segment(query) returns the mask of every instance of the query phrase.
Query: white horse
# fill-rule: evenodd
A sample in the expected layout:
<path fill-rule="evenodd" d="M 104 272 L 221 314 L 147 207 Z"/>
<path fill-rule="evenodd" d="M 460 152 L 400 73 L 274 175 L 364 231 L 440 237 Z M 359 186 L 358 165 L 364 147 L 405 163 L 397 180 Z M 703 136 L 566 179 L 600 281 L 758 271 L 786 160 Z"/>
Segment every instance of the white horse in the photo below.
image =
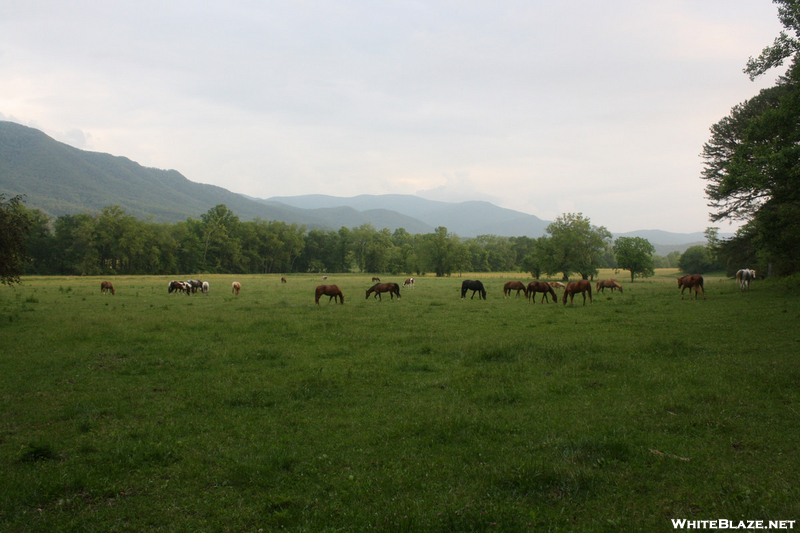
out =
<path fill-rule="evenodd" d="M 238 295 L 240 290 L 241 290 L 241 285 L 238 281 L 234 281 L 232 284 L 232 292 L 234 295 Z"/>
<path fill-rule="evenodd" d="M 208 282 L 203 282 L 201 291 L 206 294 L 209 294 L 209 289 L 210 287 Z"/>
<path fill-rule="evenodd" d="M 736 277 L 738 284 L 739 282 L 740 291 L 745 290 L 749 290 L 750 285 L 750 281 L 755 279 L 756 275 L 756 271 L 749 269 L 741 269 L 736 273 Z"/>

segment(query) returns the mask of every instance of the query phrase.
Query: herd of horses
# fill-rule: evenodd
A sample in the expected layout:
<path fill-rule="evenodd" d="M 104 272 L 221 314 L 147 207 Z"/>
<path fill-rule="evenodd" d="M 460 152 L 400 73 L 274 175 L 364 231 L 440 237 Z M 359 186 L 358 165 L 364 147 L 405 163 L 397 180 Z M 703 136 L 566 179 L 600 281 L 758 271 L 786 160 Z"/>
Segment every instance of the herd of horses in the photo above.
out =
<path fill-rule="evenodd" d="M 568 299 L 571 305 L 576 294 L 582 295 L 584 307 L 587 297 L 592 304 L 592 286 L 589 280 L 579 280 L 566 283 L 554 282 L 532 281 L 526 285 L 519 281 L 510 281 L 505 283 L 503 289 L 504 298 L 510 298 L 512 292 L 516 291 L 516 298 L 522 292 L 527 300 L 535 304 L 537 294 L 543 294 L 540 303 L 550 302 L 549 296 L 555 304 L 558 299 L 555 289 L 564 289 L 562 301 L 566 306 Z M 685 290 L 689 288 L 689 298 L 697 300 L 700 294 L 706 299 L 703 276 L 698 274 L 688 274 L 676 279 L 683 299 Z M 179 281 L 175 280 L 168 283 L 168 293 L 183 293 L 190 295 L 199 291 L 209 295 L 209 283 L 198 280 Z M 396 296 L 400 300 L 400 285 L 396 283 L 382 283 L 378 277 L 373 277 L 372 281 L 376 283 L 366 290 L 366 300 L 372 295 L 374 299 L 382 300 L 382 293 L 389 293 L 391 300 Z M 329 296 L 329 302 L 344 303 L 344 295 L 338 286 L 325 284 L 315 287 L 315 304 L 319 306 L 319 301 L 322 296 Z M 478 293 L 480 299 L 486 299 L 487 292 L 482 282 L 478 280 L 463 280 L 461 287 L 461 298 L 465 299 L 468 291 L 472 291 L 471 300 Z M 756 279 L 756 271 L 751 269 L 741 269 L 735 274 L 740 291 L 749 290 L 751 281 Z M 612 294 L 616 289 L 623 295 L 623 287 L 614 279 L 596 281 L 595 289 L 598 293 L 610 288 Z M 101 281 L 101 294 L 115 294 L 114 285 L 109 281 Z M 241 289 L 241 284 L 235 280 L 231 286 L 233 295 L 238 295 Z M 414 288 L 415 282 L 414 277 L 408 277 L 401 286 Z M 280 283 L 287 283 L 287 279 L 281 276 Z M 323 275 L 323 281 L 327 281 L 328 277 Z"/>
<path fill-rule="evenodd" d="M 168 293 L 171 294 L 185 293 L 187 295 L 195 294 L 199 291 L 205 294 L 209 294 L 210 286 L 208 282 L 203 282 L 199 280 L 189 280 L 187 281 L 170 281 L 168 285 Z"/>

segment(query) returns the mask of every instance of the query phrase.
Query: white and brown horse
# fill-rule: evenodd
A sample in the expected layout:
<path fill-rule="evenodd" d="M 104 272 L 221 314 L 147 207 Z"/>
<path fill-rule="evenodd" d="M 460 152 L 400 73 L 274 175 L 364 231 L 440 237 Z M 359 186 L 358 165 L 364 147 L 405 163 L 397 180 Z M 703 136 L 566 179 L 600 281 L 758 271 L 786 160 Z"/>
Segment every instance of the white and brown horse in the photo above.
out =
<path fill-rule="evenodd" d="M 409 286 L 414 289 L 415 281 L 413 277 L 410 277 L 406 279 L 403 284 L 403 288 L 407 287 L 405 286 Z"/>
<path fill-rule="evenodd" d="M 191 293 L 191 286 L 185 282 L 179 281 L 171 281 L 168 286 L 168 293 L 174 293 L 183 292 L 188 295 L 192 294 Z"/>
<path fill-rule="evenodd" d="M 236 281 L 232 282 L 232 292 L 234 295 L 238 295 L 241 289 L 241 285 L 239 281 Z"/>
<path fill-rule="evenodd" d="M 756 271 L 749 269 L 740 269 L 736 274 L 736 279 L 739 285 L 740 291 L 749 290 L 750 286 L 750 282 L 756 278 Z"/>

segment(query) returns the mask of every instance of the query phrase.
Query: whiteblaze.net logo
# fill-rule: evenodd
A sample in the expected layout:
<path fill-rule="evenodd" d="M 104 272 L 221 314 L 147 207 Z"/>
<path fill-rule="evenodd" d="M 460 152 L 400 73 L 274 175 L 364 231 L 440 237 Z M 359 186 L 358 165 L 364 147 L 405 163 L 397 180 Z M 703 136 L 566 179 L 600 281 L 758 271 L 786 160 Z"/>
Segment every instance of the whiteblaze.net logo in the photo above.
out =
<path fill-rule="evenodd" d="M 725 519 L 713 520 L 702 520 L 672 519 L 672 525 L 674 529 L 711 529 L 720 530 L 724 529 L 755 530 L 786 529 L 794 529 L 795 520 L 772 520 L 768 521 L 758 520 L 729 520 Z"/>

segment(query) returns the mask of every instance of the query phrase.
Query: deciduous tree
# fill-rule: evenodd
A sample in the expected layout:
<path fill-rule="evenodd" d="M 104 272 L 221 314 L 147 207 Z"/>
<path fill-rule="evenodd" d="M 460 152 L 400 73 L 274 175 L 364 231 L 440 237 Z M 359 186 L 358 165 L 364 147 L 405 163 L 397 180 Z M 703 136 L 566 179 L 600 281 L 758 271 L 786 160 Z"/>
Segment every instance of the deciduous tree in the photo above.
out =
<path fill-rule="evenodd" d="M 613 247 L 614 254 L 618 267 L 630 271 L 631 277 L 631 282 L 634 282 L 635 276 L 648 277 L 654 275 L 654 263 L 653 256 L 655 249 L 649 241 L 641 237 L 620 237 L 615 240 Z"/>
<path fill-rule="evenodd" d="M 4 194 L 0 194 L 0 283 L 8 285 L 20 282 L 20 276 L 23 272 L 27 255 L 26 243 L 31 223 L 28 213 L 22 203 L 22 196 L 16 196 L 6 201 Z"/>

